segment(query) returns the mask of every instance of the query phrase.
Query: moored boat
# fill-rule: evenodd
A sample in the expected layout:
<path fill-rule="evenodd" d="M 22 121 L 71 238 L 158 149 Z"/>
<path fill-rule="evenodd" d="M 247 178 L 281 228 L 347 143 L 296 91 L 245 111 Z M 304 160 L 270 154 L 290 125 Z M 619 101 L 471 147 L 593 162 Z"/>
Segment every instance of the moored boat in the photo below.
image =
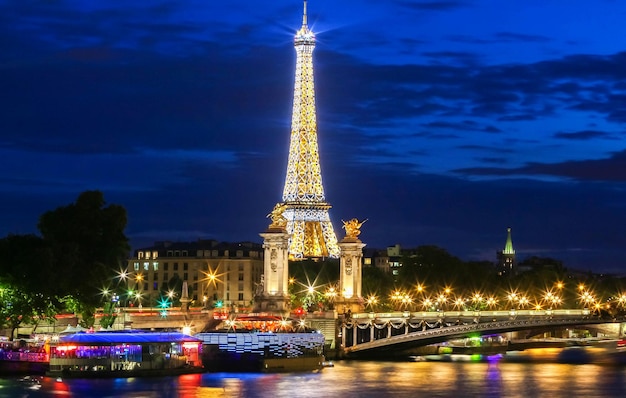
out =
<path fill-rule="evenodd" d="M 176 332 L 125 331 L 86 333 L 77 333 L 60 337 L 58 342 L 51 344 L 48 376 L 77 377 L 84 378 L 109 377 L 160 376 L 204 372 L 199 356 L 201 341 L 191 336 Z"/>
<path fill-rule="evenodd" d="M 323 351 L 325 339 L 323 335 L 317 331 L 307 328 L 297 321 L 287 320 L 269 315 L 245 315 L 224 323 L 224 329 L 220 329 L 199 333 L 193 336 L 202 340 L 202 361 L 205 368 L 209 371 L 242 372 L 278 372 L 301 371 L 318 371 L 324 367 L 325 358 Z"/>

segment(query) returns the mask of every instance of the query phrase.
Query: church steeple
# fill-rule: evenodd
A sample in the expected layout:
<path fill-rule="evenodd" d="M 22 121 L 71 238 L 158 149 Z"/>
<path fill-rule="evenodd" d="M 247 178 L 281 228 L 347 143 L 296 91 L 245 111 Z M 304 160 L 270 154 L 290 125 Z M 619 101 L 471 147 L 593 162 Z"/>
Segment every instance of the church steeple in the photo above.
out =
<path fill-rule="evenodd" d="M 511 228 L 507 228 L 507 237 L 505 245 L 504 250 L 497 252 L 498 264 L 498 275 L 503 276 L 511 276 L 515 274 L 516 270 L 515 251 L 513 247 L 511 235 Z"/>
<path fill-rule="evenodd" d="M 514 255 L 515 253 L 515 249 L 514 251 L 512 242 L 511 233 L 511 228 L 507 228 L 507 238 L 503 252 L 503 254 L 504 254 Z"/>

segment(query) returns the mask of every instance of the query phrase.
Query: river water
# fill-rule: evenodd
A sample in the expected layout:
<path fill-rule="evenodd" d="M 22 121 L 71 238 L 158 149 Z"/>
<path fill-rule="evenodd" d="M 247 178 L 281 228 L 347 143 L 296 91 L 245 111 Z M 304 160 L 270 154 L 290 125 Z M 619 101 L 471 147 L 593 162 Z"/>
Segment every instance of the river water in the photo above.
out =
<path fill-rule="evenodd" d="M 16 378 L 0 378 L 0 397 L 99 397 L 182 397 L 186 398 L 229 397 L 289 398 L 308 397 L 478 397 L 626 397 L 626 367 L 620 366 L 587 364 L 581 365 L 554 363 L 507 363 L 497 360 L 487 362 L 458 361 L 442 362 L 393 362 L 337 361 L 334 367 L 324 369 L 318 373 L 254 374 L 210 373 L 159 378 L 104 379 L 92 380 L 57 380 L 53 378 L 42 378 L 40 383 L 29 383 Z"/>

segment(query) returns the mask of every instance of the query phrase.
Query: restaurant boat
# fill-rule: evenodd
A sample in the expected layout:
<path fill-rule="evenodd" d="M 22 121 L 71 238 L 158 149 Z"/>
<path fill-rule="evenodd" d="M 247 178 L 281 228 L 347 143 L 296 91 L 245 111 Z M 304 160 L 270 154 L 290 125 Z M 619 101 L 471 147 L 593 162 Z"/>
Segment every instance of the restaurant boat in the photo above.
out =
<path fill-rule="evenodd" d="M 48 376 L 77 377 L 82 378 L 107 377 L 160 376 L 204 372 L 199 356 L 202 341 L 194 337 L 178 332 L 154 332 L 131 330 L 88 333 L 76 333 L 60 337 L 58 341 L 51 344 Z"/>
<path fill-rule="evenodd" d="M 306 327 L 297 321 L 285 320 L 279 317 L 268 315 L 244 315 L 232 320 L 227 320 L 215 330 L 199 333 L 194 336 L 200 339 L 203 345 L 201 357 L 205 369 L 209 371 L 232 372 L 278 372 L 301 371 L 317 371 L 326 366 L 325 358 L 323 352 L 325 338 L 320 332 Z"/>

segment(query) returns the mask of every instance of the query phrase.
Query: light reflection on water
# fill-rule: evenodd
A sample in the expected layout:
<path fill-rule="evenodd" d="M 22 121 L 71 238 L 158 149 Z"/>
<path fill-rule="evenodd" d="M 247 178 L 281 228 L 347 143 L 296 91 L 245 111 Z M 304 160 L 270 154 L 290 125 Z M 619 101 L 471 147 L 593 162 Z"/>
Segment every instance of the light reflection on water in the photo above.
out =
<path fill-rule="evenodd" d="M 319 373 L 270 374 L 235 374 L 217 373 L 166 378 L 78 380 L 65 380 L 61 382 L 45 377 L 38 388 L 34 389 L 16 379 L 0 379 L 0 397 L 164 397 L 200 398 L 211 397 L 257 397 L 261 398 L 302 397 L 414 397 L 418 396 L 439 397 L 603 397 L 626 396 L 626 367 L 595 365 L 574 365 L 551 363 L 455 362 L 371 362 L 337 361 L 334 368 L 325 369 Z"/>

